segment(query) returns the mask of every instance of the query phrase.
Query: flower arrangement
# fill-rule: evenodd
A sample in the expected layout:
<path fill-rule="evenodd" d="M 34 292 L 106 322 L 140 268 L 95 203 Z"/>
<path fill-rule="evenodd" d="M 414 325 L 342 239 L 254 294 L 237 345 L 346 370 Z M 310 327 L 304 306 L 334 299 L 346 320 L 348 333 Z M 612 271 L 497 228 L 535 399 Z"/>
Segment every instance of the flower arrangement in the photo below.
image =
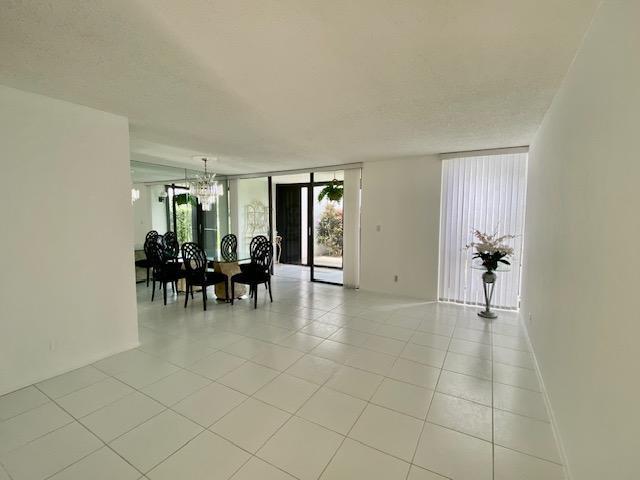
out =
<path fill-rule="evenodd" d="M 488 272 L 492 272 L 498 268 L 498 263 L 510 265 L 510 262 L 505 259 L 514 255 L 514 248 L 509 246 L 504 242 L 517 237 L 514 235 L 504 235 L 499 237 L 497 233 L 491 234 L 483 233 L 476 229 L 473 232 L 474 241 L 465 246 L 467 249 L 474 248 L 475 252 L 473 256 L 474 259 L 481 258 L 482 264 Z"/>

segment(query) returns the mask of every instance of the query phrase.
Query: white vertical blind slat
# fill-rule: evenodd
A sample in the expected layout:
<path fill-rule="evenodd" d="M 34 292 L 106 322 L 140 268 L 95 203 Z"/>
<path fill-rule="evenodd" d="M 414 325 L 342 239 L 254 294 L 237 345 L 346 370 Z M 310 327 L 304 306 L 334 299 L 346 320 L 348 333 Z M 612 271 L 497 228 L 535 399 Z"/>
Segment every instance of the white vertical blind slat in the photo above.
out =
<path fill-rule="evenodd" d="M 526 185 L 527 152 L 448 159 L 443 161 L 442 204 L 440 259 L 440 300 L 480 305 L 484 302 L 480 271 L 470 270 L 471 252 L 465 250 L 464 246 L 472 241 L 472 229 L 502 234 L 514 234 L 518 236 L 512 243 L 515 251 L 510 272 L 499 272 L 492 305 L 501 308 L 517 309 L 519 304 L 520 280 Z"/>

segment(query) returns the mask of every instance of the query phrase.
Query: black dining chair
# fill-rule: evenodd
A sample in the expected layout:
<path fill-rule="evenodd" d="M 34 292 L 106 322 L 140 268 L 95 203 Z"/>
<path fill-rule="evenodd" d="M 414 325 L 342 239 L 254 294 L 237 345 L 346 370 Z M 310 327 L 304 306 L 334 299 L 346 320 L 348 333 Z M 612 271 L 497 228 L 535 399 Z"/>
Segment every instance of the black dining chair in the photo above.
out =
<path fill-rule="evenodd" d="M 213 271 L 207 268 L 208 262 L 205 251 L 197 244 L 193 242 L 187 242 L 182 245 L 182 251 L 183 263 L 185 267 L 185 276 L 186 286 L 184 307 L 186 308 L 188 303 L 189 293 L 193 298 L 193 286 L 199 286 L 202 288 L 203 302 L 203 307 L 206 312 L 207 306 L 207 299 L 206 288 L 211 285 L 216 285 L 224 282 L 225 294 L 225 299 L 228 299 L 228 276 L 222 273 Z"/>
<path fill-rule="evenodd" d="M 270 268 L 273 256 L 273 247 L 265 236 L 263 238 L 268 241 L 264 242 L 260 241 L 256 243 L 255 248 L 251 256 L 251 263 L 246 265 L 245 270 L 231 277 L 231 302 L 233 306 L 235 294 L 235 284 L 238 283 L 248 285 L 253 295 L 254 301 L 254 309 L 257 308 L 258 286 L 264 283 L 269 293 L 270 301 L 273 302 L 270 278 Z"/>
<path fill-rule="evenodd" d="M 266 244 L 269 244 L 269 241 L 267 237 L 263 235 L 259 235 L 252 238 L 249 248 L 250 253 L 250 257 L 253 258 L 254 253 L 257 248 L 261 247 Z M 242 272 L 245 272 L 246 268 L 250 268 L 250 263 L 239 264 L 239 266 Z M 250 288 L 250 297 L 253 297 L 254 288 Z"/>
<path fill-rule="evenodd" d="M 135 266 L 137 267 L 146 269 L 146 285 L 148 288 L 150 276 L 150 271 L 153 265 L 150 256 L 149 246 L 151 242 L 155 243 L 159 234 L 154 230 L 150 230 L 146 235 L 144 245 L 144 252 L 146 258 L 135 261 Z"/>
<path fill-rule="evenodd" d="M 169 259 L 173 261 L 177 260 L 179 255 L 180 249 L 176 233 L 171 231 L 167 231 L 163 236 L 163 241 L 165 249 L 165 253 Z"/>
<path fill-rule="evenodd" d="M 167 284 L 171 283 L 175 290 L 175 286 L 180 278 L 184 278 L 185 274 L 181 264 L 172 260 L 172 258 L 166 254 L 166 249 L 162 242 L 150 242 L 150 250 L 153 276 L 152 281 L 153 286 L 152 293 L 152 301 L 154 301 L 156 282 L 158 282 L 163 291 L 163 296 L 164 306 L 167 302 Z"/>
<path fill-rule="evenodd" d="M 222 238 L 220 246 L 220 253 L 222 258 L 227 261 L 233 261 L 238 259 L 237 251 L 237 244 L 238 244 L 236 235 L 232 234 L 227 234 Z"/>

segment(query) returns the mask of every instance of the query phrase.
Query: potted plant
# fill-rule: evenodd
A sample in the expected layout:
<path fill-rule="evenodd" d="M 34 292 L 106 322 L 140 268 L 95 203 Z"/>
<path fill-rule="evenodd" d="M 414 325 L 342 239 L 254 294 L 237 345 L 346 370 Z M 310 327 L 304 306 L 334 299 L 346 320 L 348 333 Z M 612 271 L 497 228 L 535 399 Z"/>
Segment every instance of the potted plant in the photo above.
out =
<path fill-rule="evenodd" d="M 343 186 L 340 181 L 339 181 L 334 178 L 329 184 L 322 189 L 318 196 L 318 201 L 322 201 L 326 197 L 331 201 L 337 202 L 341 200 L 343 196 Z"/>
<path fill-rule="evenodd" d="M 498 262 L 510 266 L 510 262 L 505 259 L 513 256 L 514 251 L 512 247 L 506 245 L 505 241 L 516 238 L 514 235 L 509 235 L 497 236 L 497 233 L 491 234 L 483 233 L 476 229 L 472 232 L 475 240 L 466 246 L 467 249 L 474 248 L 475 252 L 472 259 L 480 259 L 482 264 L 487 271 L 491 273 L 495 271 L 498 267 Z"/>
<path fill-rule="evenodd" d="M 505 243 L 508 240 L 516 238 L 514 235 L 508 235 L 498 236 L 498 233 L 490 234 L 484 233 L 476 229 L 473 233 L 474 240 L 465 247 L 468 249 L 475 249 L 472 259 L 480 259 L 482 265 L 486 270 L 482 276 L 485 301 L 485 309 L 477 314 L 485 318 L 497 318 L 496 314 L 490 310 L 490 305 L 493 293 L 496 277 L 495 273 L 500 263 L 506 265 L 511 265 L 507 259 L 513 256 L 514 252 L 513 248 Z"/>

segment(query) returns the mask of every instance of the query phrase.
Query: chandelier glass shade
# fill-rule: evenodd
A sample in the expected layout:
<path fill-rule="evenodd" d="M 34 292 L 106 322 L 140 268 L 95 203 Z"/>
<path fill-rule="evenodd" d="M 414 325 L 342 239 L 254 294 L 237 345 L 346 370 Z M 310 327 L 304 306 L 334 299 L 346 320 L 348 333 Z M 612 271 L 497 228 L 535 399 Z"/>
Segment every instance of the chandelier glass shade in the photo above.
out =
<path fill-rule="evenodd" d="M 210 211 L 217 198 L 223 195 L 223 189 L 221 185 L 215 181 L 216 173 L 209 173 L 207 170 L 207 159 L 203 158 L 205 166 L 204 174 L 197 175 L 196 179 L 190 183 L 190 193 L 196 197 L 201 206 L 203 211 Z"/>

